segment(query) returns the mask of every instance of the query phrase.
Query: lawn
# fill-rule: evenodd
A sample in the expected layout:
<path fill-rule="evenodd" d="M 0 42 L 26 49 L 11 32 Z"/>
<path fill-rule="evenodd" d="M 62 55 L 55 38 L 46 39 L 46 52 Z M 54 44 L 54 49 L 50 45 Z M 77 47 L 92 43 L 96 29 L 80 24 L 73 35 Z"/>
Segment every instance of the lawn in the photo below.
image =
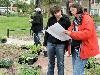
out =
<path fill-rule="evenodd" d="M 0 16 L 0 36 L 6 36 L 7 34 L 7 29 L 12 29 L 19 30 L 25 28 L 26 29 L 30 29 L 31 24 L 29 22 L 29 17 L 12 17 Z"/>
<path fill-rule="evenodd" d="M 31 23 L 29 21 L 30 18 L 28 17 L 21 17 L 15 16 L 17 17 L 12 17 L 0 16 L 0 36 L 7 36 L 7 29 L 11 29 L 16 30 L 11 32 L 10 31 L 10 35 L 15 35 L 13 34 L 18 35 L 20 34 L 18 33 L 22 34 L 21 33 L 27 34 L 25 33 L 29 34 L 29 31 L 31 27 Z M 47 23 L 47 19 L 45 17 L 44 22 L 44 27 L 45 27 Z M 25 30 L 20 30 L 22 29 L 27 29 Z"/>

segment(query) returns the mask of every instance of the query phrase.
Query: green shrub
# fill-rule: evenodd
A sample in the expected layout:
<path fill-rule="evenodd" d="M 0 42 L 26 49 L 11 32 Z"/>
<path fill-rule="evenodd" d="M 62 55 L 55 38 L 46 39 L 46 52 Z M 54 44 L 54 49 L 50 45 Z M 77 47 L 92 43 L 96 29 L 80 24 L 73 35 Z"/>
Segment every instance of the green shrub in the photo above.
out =
<path fill-rule="evenodd" d="M 11 67 L 13 62 L 12 63 L 11 59 L 7 58 L 5 59 L 1 59 L 0 62 L 0 67 L 3 68 L 7 68 Z"/>
<path fill-rule="evenodd" d="M 21 75 L 40 75 L 40 68 L 36 67 L 32 67 L 28 66 L 25 65 L 22 69 L 21 67 Z"/>
<path fill-rule="evenodd" d="M 100 64 L 96 63 L 95 64 L 96 58 L 92 57 L 94 58 L 91 58 L 87 61 L 90 62 L 86 65 L 85 70 L 85 75 L 100 75 Z"/>
<path fill-rule="evenodd" d="M 29 50 L 31 46 L 29 45 L 22 45 L 21 48 L 24 49 Z"/>
<path fill-rule="evenodd" d="M 97 59 L 93 57 L 91 58 L 89 58 L 87 64 L 85 66 L 86 69 L 94 68 L 95 67 L 95 63 L 93 62 Z"/>
<path fill-rule="evenodd" d="M 39 55 L 35 54 L 30 53 L 32 52 L 27 51 L 26 52 L 22 52 L 20 55 L 20 57 L 25 58 L 23 59 L 31 58 L 35 58 Z"/>
<path fill-rule="evenodd" d="M 40 45 L 36 46 L 37 45 L 34 45 L 30 47 L 30 51 L 34 54 L 34 53 L 37 54 L 39 53 L 37 52 L 41 52 L 42 48 Z"/>
<path fill-rule="evenodd" d="M 85 70 L 85 75 L 100 75 L 100 65 L 97 64 L 96 63 L 94 68 L 86 69 Z"/>
<path fill-rule="evenodd" d="M 28 63 L 29 60 L 32 60 L 32 64 L 37 61 L 38 57 L 38 55 L 37 54 L 33 54 L 28 51 L 24 52 L 22 52 L 19 57 L 18 63 L 22 64 L 22 63 L 26 64 L 24 63 Z"/>

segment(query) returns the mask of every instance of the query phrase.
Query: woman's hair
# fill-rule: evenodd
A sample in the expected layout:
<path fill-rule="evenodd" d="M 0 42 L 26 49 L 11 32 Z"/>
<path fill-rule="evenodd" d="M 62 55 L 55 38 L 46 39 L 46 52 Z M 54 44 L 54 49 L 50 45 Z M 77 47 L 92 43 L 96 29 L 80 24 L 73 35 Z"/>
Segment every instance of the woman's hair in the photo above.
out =
<path fill-rule="evenodd" d="M 50 12 L 53 16 L 54 14 L 55 13 L 61 11 L 61 7 L 57 5 L 54 6 L 50 8 Z"/>
<path fill-rule="evenodd" d="M 77 14 L 82 14 L 83 13 L 83 9 L 81 5 L 77 3 L 76 4 L 72 4 L 69 8 L 72 8 L 70 7 L 75 8 L 77 9 Z"/>
<path fill-rule="evenodd" d="M 87 8 L 84 8 L 84 12 L 87 12 Z"/>

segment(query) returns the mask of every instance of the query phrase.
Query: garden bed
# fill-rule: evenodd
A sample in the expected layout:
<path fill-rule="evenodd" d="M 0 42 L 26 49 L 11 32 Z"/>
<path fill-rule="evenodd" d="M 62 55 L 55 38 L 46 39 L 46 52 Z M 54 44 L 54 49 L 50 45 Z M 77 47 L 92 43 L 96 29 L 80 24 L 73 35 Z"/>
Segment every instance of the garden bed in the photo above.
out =
<path fill-rule="evenodd" d="M 30 61 L 28 59 L 27 61 L 27 63 L 19 64 L 18 62 L 20 54 L 25 53 L 23 52 L 27 52 L 27 50 L 25 50 L 18 46 L 10 45 L 6 44 L 8 45 L 4 44 L 1 44 L 0 47 L 0 59 L 3 59 L 1 60 L 0 61 L 1 61 L 0 64 L 0 65 L 4 65 L 0 67 L 0 75 L 26 75 L 26 74 L 23 73 L 27 73 L 27 75 L 31 75 L 33 74 L 34 75 L 33 73 L 39 73 L 35 75 L 40 75 L 39 72 L 40 74 L 40 68 L 36 69 L 35 68 L 37 67 L 34 67 L 32 62 L 28 62 Z M 29 55 L 30 56 L 34 57 L 32 56 L 34 56 L 35 59 L 35 56 L 37 61 L 38 57 L 32 54 L 31 55 L 29 54 L 26 55 L 27 57 L 27 60 Z M 10 59 L 13 63 L 10 64 L 10 61 L 6 62 L 6 59 Z M 5 64 L 1 63 L 4 62 L 5 62 Z M 26 71 L 27 68 L 28 71 Z M 30 74 L 28 72 L 29 70 Z"/>

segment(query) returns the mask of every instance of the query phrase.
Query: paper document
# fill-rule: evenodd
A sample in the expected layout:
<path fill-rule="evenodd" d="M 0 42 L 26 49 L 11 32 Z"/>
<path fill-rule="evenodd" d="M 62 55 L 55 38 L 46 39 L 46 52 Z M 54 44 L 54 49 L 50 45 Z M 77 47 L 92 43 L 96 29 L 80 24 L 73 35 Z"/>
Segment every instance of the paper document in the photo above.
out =
<path fill-rule="evenodd" d="M 71 37 L 64 33 L 64 29 L 65 30 L 58 22 L 48 28 L 46 31 L 53 36 L 58 39 L 62 41 L 65 41 L 71 39 Z"/>

